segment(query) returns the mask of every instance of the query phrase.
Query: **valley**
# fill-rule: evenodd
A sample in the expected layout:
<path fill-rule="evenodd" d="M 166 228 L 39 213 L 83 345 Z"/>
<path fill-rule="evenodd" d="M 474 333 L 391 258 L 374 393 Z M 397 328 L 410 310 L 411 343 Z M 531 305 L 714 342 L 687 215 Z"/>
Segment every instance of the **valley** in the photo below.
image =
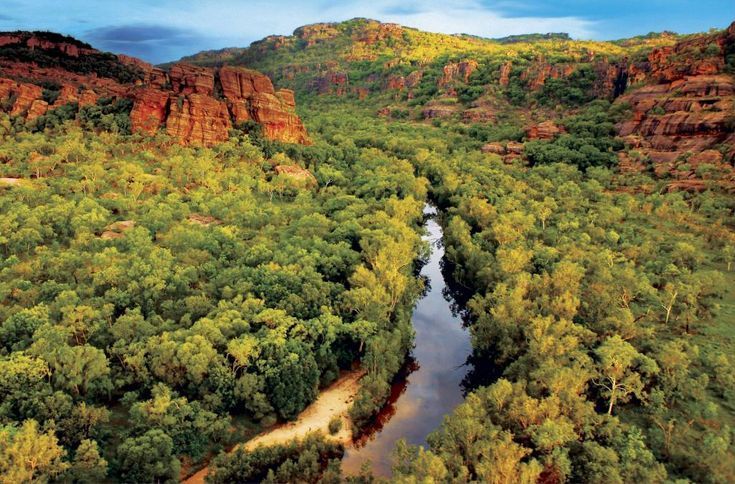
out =
<path fill-rule="evenodd" d="M 103 52 L 80 40 L 48 32 L 0 32 L 0 482 L 598 482 L 728 482 L 735 471 L 735 383 L 733 291 L 735 260 L 735 25 L 698 34 L 655 33 L 613 41 L 587 41 L 556 34 L 487 38 L 426 32 L 396 24 L 358 18 L 342 22 L 313 24 L 239 48 L 204 51 L 158 67 L 129 56 Z"/>

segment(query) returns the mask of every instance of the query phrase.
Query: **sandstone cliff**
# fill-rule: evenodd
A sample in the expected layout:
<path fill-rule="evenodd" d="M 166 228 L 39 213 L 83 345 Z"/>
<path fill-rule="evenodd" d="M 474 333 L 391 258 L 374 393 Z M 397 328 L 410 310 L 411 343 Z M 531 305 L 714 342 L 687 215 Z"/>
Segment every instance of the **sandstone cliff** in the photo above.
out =
<path fill-rule="evenodd" d="M 722 34 L 698 37 L 651 52 L 645 65 L 630 66 L 638 78 L 647 81 L 646 85 L 633 89 L 615 102 L 630 104 L 633 115 L 618 125 L 618 132 L 640 156 L 636 161 L 626 154 L 621 156 L 621 167 L 628 170 L 645 169 L 650 165 L 659 176 L 672 176 L 681 179 L 671 187 L 678 189 L 703 189 L 707 186 L 697 179 L 697 169 L 702 163 L 717 167 L 725 183 L 735 181 L 732 161 L 735 157 L 735 78 L 726 71 L 725 53 L 735 49 L 735 22 Z"/>
<path fill-rule="evenodd" d="M 0 47 L 6 47 L 5 56 L 0 55 L 0 109 L 30 122 L 56 108 L 73 102 L 80 107 L 95 104 L 99 98 L 130 99 L 133 103 L 130 119 L 133 132 L 153 134 L 160 129 L 183 143 L 210 145 L 224 141 L 229 137 L 229 130 L 238 123 L 248 121 L 260 124 L 265 138 L 290 143 L 310 143 L 306 130 L 295 112 L 294 93 L 287 89 L 276 91 L 268 77 L 255 71 L 232 67 L 213 69 L 184 64 L 176 64 L 166 71 L 129 56 L 105 54 L 73 39 L 52 34 L 13 33 L 0 35 Z"/>

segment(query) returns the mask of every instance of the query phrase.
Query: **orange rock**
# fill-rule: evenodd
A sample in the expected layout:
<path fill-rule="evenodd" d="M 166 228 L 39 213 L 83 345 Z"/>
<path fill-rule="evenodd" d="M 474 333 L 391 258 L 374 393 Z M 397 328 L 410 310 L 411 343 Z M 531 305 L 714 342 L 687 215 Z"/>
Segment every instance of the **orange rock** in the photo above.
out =
<path fill-rule="evenodd" d="M 518 155 L 519 155 L 523 154 L 524 150 L 524 146 L 523 144 L 518 142 L 511 141 L 506 144 L 506 149 L 509 154 Z"/>
<path fill-rule="evenodd" d="M 295 108 L 296 105 L 294 91 L 289 89 L 281 89 L 276 92 L 276 96 L 282 101 L 290 107 Z"/>
<path fill-rule="evenodd" d="M 206 95 L 193 93 L 173 99 L 170 103 L 169 112 L 166 122 L 166 130 L 168 134 L 186 143 L 210 145 L 228 140 L 231 125 L 230 116 L 226 104 Z"/>
<path fill-rule="evenodd" d="M 98 94 L 94 90 L 84 89 L 79 95 L 78 104 L 79 102 L 79 107 L 94 105 L 96 104 L 99 98 Z"/>
<path fill-rule="evenodd" d="M 271 81 L 268 77 L 258 72 L 247 69 L 227 66 L 223 66 L 218 72 L 220 82 L 222 86 L 223 95 L 230 100 L 242 99 L 246 99 L 250 97 L 255 93 L 262 93 L 275 94 L 275 90 Z"/>
<path fill-rule="evenodd" d="M 527 138 L 533 140 L 535 139 L 540 140 L 551 140 L 564 131 L 552 121 L 550 119 L 539 124 L 531 126 L 526 132 Z"/>
<path fill-rule="evenodd" d="M 489 143 L 482 146 L 481 151 L 484 153 L 488 153 L 492 154 L 503 155 L 507 153 L 506 147 L 499 143 Z"/>
<path fill-rule="evenodd" d="M 169 72 L 170 81 L 174 92 L 178 94 L 191 94 L 193 93 L 211 96 L 214 90 L 214 74 L 212 70 L 183 63 L 174 65 Z"/>
<path fill-rule="evenodd" d="M 256 93 L 250 100 L 250 112 L 254 120 L 262 125 L 264 134 L 267 138 L 291 143 L 310 144 L 311 142 L 300 119 L 295 113 L 290 105 L 283 101 L 273 94 L 262 93 Z"/>
<path fill-rule="evenodd" d="M 62 86 L 53 108 L 74 102 L 81 106 L 96 104 L 100 96 L 132 99 L 131 123 L 133 132 L 153 134 L 163 125 L 167 133 L 181 142 L 209 145 L 226 140 L 233 121 L 255 120 L 263 125 L 263 133 L 268 138 L 285 142 L 311 143 L 301 120 L 295 113 L 295 99 L 293 91 L 284 88 L 276 92 L 270 79 L 261 73 L 243 68 L 225 67 L 217 70 L 181 63 L 172 66 L 168 73 L 136 58 L 122 55 L 117 57 L 119 62 L 140 71 L 141 76 L 132 83 L 122 83 L 101 73 L 81 74 L 68 71 L 61 67 L 43 67 L 27 62 L 3 59 L 3 74 L 32 81 L 19 83 L 11 79 L 0 78 L 0 102 L 11 115 L 33 119 L 45 113 L 50 108 L 43 98 L 42 81 L 55 81 Z M 68 42 L 49 42 L 30 33 L 0 35 L 0 46 L 25 45 L 39 49 L 54 49 L 70 57 L 83 56 L 98 51 Z M 328 81 L 337 86 L 337 94 L 346 93 L 347 83 L 346 74 L 332 73 Z"/>
<path fill-rule="evenodd" d="M 9 115 L 26 115 L 29 111 L 34 101 L 41 99 L 43 89 L 39 86 L 25 83 L 21 83 L 16 85 L 13 93 L 16 97 L 15 101 Z"/>
<path fill-rule="evenodd" d="M 32 100 L 32 102 L 26 114 L 26 119 L 31 120 L 35 119 L 45 114 L 48 110 L 49 106 L 47 102 L 39 99 Z"/>
<path fill-rule="evenodd" d="M 549 78 L 555 79 L 567 77 L 573 73 L 575 69 L 573 65 L 567 64 L 550 64 L 544 61 L 538 61 L 521 74 L 521 79 L 528 81 L 528 88 L 533 91 L 538 90 L 545 85 L 546 80 Z"/>
<path fill-rule="evenodd" d="M 509 85 L 510 75 L 512 68 L 512 63 L 509 61 L 503 64 L 500 69 L 500 75 L 499 84 L 504 87 Z"/>
<path fill-rule="evenodd" d="M 149 88 L 142 88 L 135 91 L 134 96 L 134 104 L 130 115 L 132 130 L 135 133 L 140 132 L 148 134 L 155 134 L 160 127 L 165 123 L 167 117 L 169 102 L 169 93 L 155 89 Z"/>
<path fill-rule="evenodd" d="M 468 83 L 470 75 L 478 69 L 478 63 L 474 60 L 467 60 L 457 63 L 451 63 L 443 67 L 443 75 L 438 82 L 439 87 L 445 87 L 454 81 L 460 78 L 463 82 Z"/>

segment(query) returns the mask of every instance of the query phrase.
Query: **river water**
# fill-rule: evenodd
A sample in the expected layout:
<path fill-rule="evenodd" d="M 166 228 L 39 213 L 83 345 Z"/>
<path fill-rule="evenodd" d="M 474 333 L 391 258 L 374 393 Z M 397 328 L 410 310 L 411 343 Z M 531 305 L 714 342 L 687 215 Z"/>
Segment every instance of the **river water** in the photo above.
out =
<path fill-rule="evenodd" d="M 427 435 L 440 425 L 444 415 L 451 412 L 463 399 L 462 382 L 468 371 L 466 363 L 472 350 L 468 331 L 464 328 L 461 317 L 452 313 L 452 300 L 448 293 L 441 263 L 444 255 L 441 226 L 433 219 L 437 212 L 427 204 L 424 213 L 429 217 L 426 224 L 431 250 L 430 258 L 420 273 L 426 280 L 427 290 L 414 309 L 412 320 L 415 331 L 415 347 L 405 373 L 393 385 L 390 399 L 377 418 L 373 426 L 367 429 L 354 447 L 347 449 L 342 464 L 343 472 L 348 475 L 358 474 L 363 463 L 370 461 L 370 468 L 374 475 L 389 477 L 391 468 L 390 456 L 396 442 L 403 437 L 409 444 L 425 444 Z"/>

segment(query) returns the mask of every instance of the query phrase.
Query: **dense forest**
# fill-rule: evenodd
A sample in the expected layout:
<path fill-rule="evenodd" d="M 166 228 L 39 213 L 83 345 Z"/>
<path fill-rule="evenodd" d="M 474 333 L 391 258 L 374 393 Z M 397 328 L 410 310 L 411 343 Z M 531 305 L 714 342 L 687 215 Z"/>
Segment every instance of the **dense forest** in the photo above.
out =
<path fill-rule="evenodd" d="M 735 474 L 735 201 L 717 164 L 702 163 L 689 171 L 687 154 L 676 167 L 704 181 L 702 190 L 671 190 L 672 176 L 649 169 L 633 172 L 620 169 L 621 154 L 650 161 L 619 135 L 619 124 L 632 116 L 630 105 L 602 95 L 590 63 L 533 91 L 522 76 L 543 49 L 547 63 L 566 62 L 599 43 L 577 43 L 560 34 L 487 40 L 458 36 L 442 44 L 435 35 L 407 29 L 401 39 L 376 44 L 385 51 L 369 62 L 353 56 L 360 48 L 337 36 L 351 56 L 349 78 L 374 86 L 368 96 L 316 91 L 307 69 L 288 79 L 290 64 L 322 62 L 330 43 L 308 48 L 303 39 L 274 54 L 257 43 L 227 60 L 262 68 L 297 91 L 299 111 L 314 143 L 307 146 L 267 140 L 255 123 L 235 127 L 226 141 L 209 147 L 185 146 L 164 134 L 130 134 L 130 101 L 105 98 L 90 106 L 65 105 L 31 121 L 0 112 L 0 482 L 177 482 L 210 463 L 209 482 L 381 482 L 368 469 L 353 477 L 340 472 L 343 445 L 323 435 L 249 451 L 236 445 L 279 423 L 294 419 L 344 372 L 360 367 L 365 372 L 349 416 L 357 434 L 384 405 L 413 345 L 411 310 L 425 287 L 417 272 L 429 249 L 422 239 L 425 203 L 435 203 L 444 232 L 445 266 L 467 298 L 460 309 L 471 334 L 473 371 L 465 400 L 420 447 L 398 442 L 393 454 L 393 482 L 729 482 Z M 431 58 L 413 92 L 387 92 L 373 75 L 407 74 L 416 64 L 402 63 L 379 70 L 394 49 L 402 59 Z M 422 119 L 422 111 L 436 102 L 468 108 L 489 97 L 497 100 L 493 121 L 473 122 L 458 116 Z M 678 39 L 671 33 L 603 44 L 609 57 L 639 56 Z M 462 80 L 437 88 L 446 66 L 468 49 L 483 56 L 479 68 Z M 531 139 L 523 124 L 549 116 L 561 127 L 551 139 Z M 520 145 L 522 156 L 510 157 L 483 148 L 497 142 Z M 105 56 L 97 58 L 115 77 L 138 76 Z M 515 53 L 506 85 L 497 87 L 508 50 Z M 731 167 L 730 145 L 716 146 Z M 360 20 L 338 27 L 349 32 Z M 211 53 L 194 58 L 208 64 Z"/>

